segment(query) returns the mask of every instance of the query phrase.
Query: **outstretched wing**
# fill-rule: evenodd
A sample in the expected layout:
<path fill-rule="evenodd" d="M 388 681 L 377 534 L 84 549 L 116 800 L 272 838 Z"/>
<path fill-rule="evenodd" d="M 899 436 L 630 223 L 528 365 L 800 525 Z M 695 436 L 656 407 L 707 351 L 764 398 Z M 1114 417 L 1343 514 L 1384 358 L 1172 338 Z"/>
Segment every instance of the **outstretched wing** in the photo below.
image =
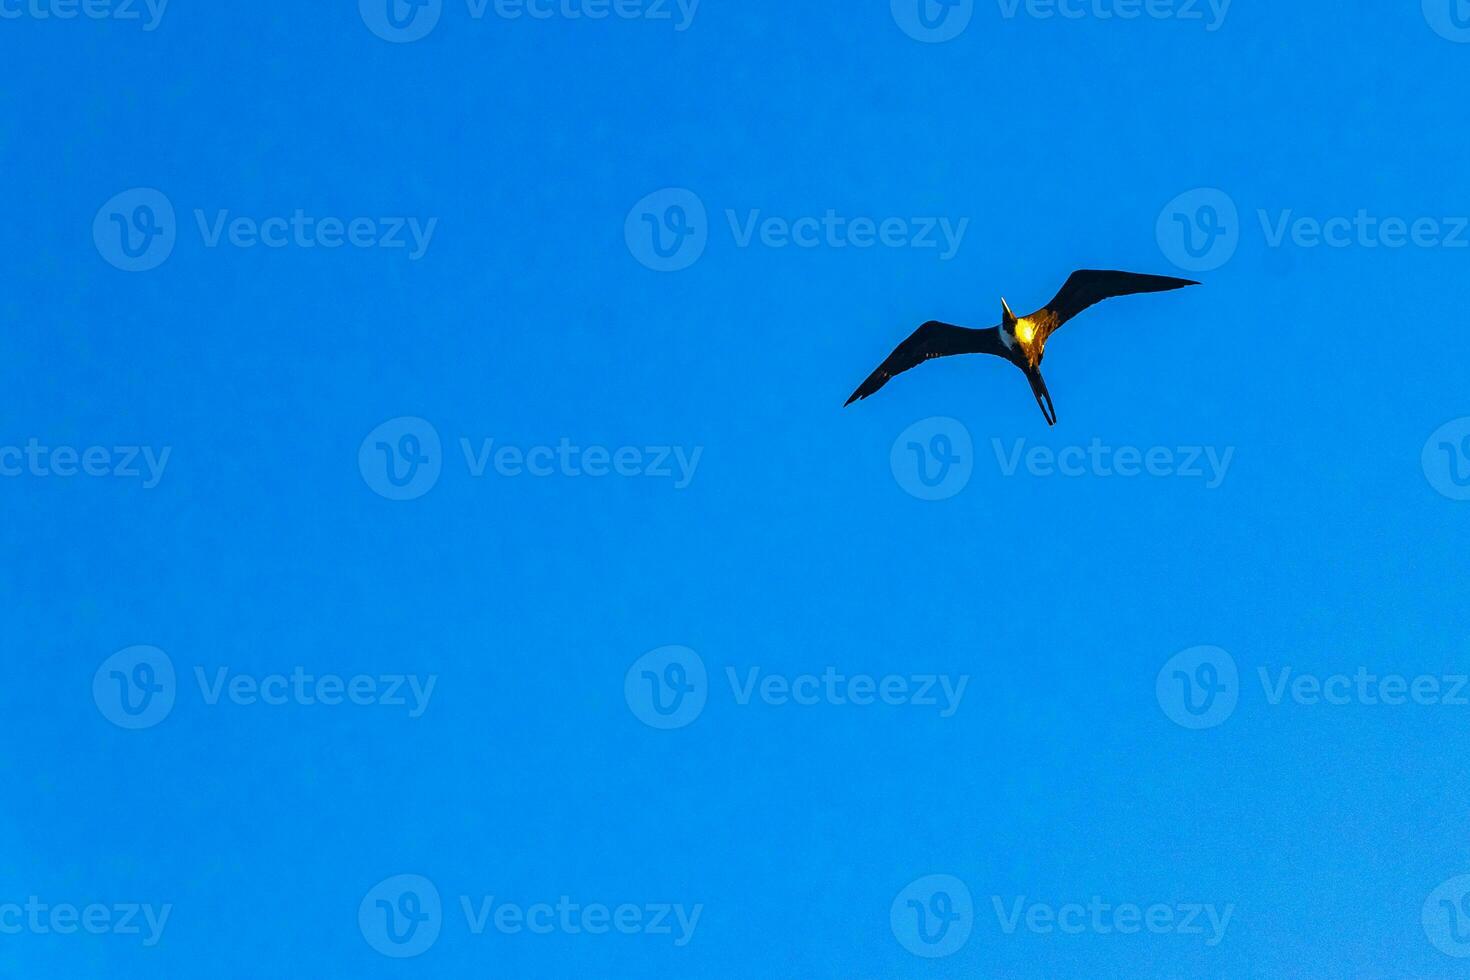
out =
<path fill-rule="evenodd" d="M 849 398 L 846 404 L 869 397 L 880 389 L 893 377 L 933 358 L 968 353 L 986 353 L 1004 357 L 1008 355 L 996 328 L 978 330 L 956 326 L 936 321 L 929 321 L 924 324 L 898 346 Z"/>
<path fill-rule="evenodd" d="M 1199 284 L 1194 281 L 1172 277 L 1103 270 L 1079 270 L 1072 274 L 1058 293 L 1045 307 L 1026 318 L 1035 321 L 1043 340 L 1069 320 L 1093 305 L 1106 299 L 1119 296 L 1166 291 Z"/>

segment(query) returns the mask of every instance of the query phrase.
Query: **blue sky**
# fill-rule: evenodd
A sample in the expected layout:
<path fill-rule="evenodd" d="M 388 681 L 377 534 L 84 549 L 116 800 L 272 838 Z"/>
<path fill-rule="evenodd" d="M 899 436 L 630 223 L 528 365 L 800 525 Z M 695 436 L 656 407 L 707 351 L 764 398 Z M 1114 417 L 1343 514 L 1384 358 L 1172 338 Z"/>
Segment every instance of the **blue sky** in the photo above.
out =
<path fill-rule="evenodd" d="M 1457 110 L 1470 62 L 1470 11 L 1461 0 L 1376 6 L 1101 0 L 813 4 L 667 0 L 220 5 L 0 0 L 3 291 L 0 295 L 0 533 L 9 684 L 2 685 L 0 970 L 12 976 L 1443 977 L 1470 975 L 1470 839 L 1464 827 L 1470 442 L 1467 135 Z M 1000 361 L 963 357 L 924 366 L 850 409 L 841 402 L 898 341 L 929 317 L 982 327 L 1045 302 L 1075 267 L 1187 275 L 1203 287 L 1096 306 L 1051 340 L 1045 370 L 1060 424 L 1047 428 L 1021 376 Z"/>

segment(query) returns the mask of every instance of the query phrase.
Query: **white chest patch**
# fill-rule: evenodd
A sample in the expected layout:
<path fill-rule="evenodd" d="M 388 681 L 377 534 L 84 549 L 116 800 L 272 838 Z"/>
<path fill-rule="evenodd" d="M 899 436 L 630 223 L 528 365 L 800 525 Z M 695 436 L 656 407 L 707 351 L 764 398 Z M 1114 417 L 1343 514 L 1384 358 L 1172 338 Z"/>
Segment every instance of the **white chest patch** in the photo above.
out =
<path fill-rule="evenodd" d="M 1003 324 L 999 330 L 1000 337 L 1003 343 L 1008 350 L 1013 350 L 1016 345 L 1016 339 L 1014 334 L 1008 331 Z"/>

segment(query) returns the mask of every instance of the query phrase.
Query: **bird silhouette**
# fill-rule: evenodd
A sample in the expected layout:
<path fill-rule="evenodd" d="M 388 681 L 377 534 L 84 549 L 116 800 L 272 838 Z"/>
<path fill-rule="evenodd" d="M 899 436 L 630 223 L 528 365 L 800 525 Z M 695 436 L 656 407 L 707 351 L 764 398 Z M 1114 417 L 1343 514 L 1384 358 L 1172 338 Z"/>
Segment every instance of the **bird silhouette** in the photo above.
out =
<path fill-rule="evenodd" d="M 926 322 L 898 346 L 849 398 L 846 405 L 873 395 L 893 377 L 931 359 L 960 354 L 989 354 L 1004 358 L 1022 370 L 1049 425 L 1056 425 L 1057 416 L 1040 368 L 1048 339 L 1065 323 L 1098 302 L 1112 297 L 1172 290 L 1200 283 L 1185 279 L 1117 271 L 1081 270 L 1074 272 L 1049 304 L 1026 316 L 1016 317 L 1002 297 L 1003 323 L 984 329 L 973 329 L 936 321 Z"/>

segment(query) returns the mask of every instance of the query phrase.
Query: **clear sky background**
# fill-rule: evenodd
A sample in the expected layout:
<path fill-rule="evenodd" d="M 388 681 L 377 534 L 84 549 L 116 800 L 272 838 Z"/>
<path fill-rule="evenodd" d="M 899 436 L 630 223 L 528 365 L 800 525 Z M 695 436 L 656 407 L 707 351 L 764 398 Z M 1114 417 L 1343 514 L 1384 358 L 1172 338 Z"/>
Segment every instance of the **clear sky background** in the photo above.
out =
<path fill-rule="evenodd" d="M 399 44 L 375 3 L 169 4 L 159 21 L 44 17 L 64 0 L 0 0 L 0 283 L 0 452 L 0 488 L 5 684 L 0 685 L 0 971 L 8 976 L 995 977 L 1449 977 L 1470 975 L 1470 921 L 1444 918 L 1466 890 L 1469 705 L 1273 702 L 1259 675 L 1451 677 L 1468 672 L 1466 494 L 1470 280 L 1470 231 L 1463 99 L 1470 58 L 1449 4 L 1204 3 L 1121 19 L 1117 0 L 1071 4 L 1078 18 L 983 0 L 925 31 L 912 4 L 703 0 L 693 13 L 626 0 L 636 18 L 507 17 L 446 0 L 431 31 Z M 1097 306 L 1052 339 L 1045 368 L 1061 423 L 1049 430 L 1015 370 L 978 357 L 929 364 L 845 411 L 844 398 L 911 328 L 931 317 L 980 326 L 1039 305 L 1079 266 L 1191 276 L 1204 287 Z M 703 907 L 692 934 L 474 931 L 461 906 L 554 904 Z M 742 702 L 728 679 L 821 673 L 967 680 L 959 705 Z M 209 225 L 296 215 L 387 232 L 393 218 L 437 219 L 425 248 L 209 244 Z M 1009 909 L 1060 908 L 1100 904 L 1231 909 L 1225 931 L 1110 932 L 1004 928 Z M 302 674 L 436 679 L 417 718 L 376 680 L 364 704 L 260 703 L 207 690 L 219 676 L 255 681 Z M 750 219 L 826 217 L 891 224 L 890 245 L 741 243 Z M 635 660 L 672 645 L 699 657 L 684 728 L 660 729 Z M 1071 477 L 1025 462 L 1007 474 L 1000 450 L 1160 449 L 1156 475 L 1121 476 L 1090 459 Z M 905 429 L 935 417 L 922 434 L 970 437 L 945 500 L 920 500 Z M 159 478 L 71 475 L 23 456 L 31 439 L 116 471 L 128 446 L 171 451 Z M 699 453 L 691 476 L 589 476 L 558 453 L 563 441 L 657 471 L 654 446 Z M 1223 689 L 1214 716 L 1181 714 L 1171 657 L 1202 645 Z M 1431 224 L 1397 249 L 1360 224 L 1330 247 L 1279 223 L 1357 217 Z M 137 645 L 158 648 L 154 716 L 121 713 L 114 683 L 137 680 Z M 551 476 L 468 466 L 460 441 L 533 451 Z M 660 271 L 644 217 L 692 230 L 680 271 Z M 379 443 L 425 460 L 412 500 L 387 482 Z M 126 904 L 172 907 L 158 942 L 116 928 Z M 95 904 L 102 934 L 58 934 L 55 906 Z M 955 912 L 944 939 L 927 944 L 907 896 Z M 941 220 L 964 230 L 955 251 L 895 244 Z M 1221 481 L 1190 476 L 1185 446 L 1233 454 Z M 121 227 L 163 230 L 136 272 L 120 250 Z M 401 945 L 383 930 L 388 911 L 432 916 Z"/>

